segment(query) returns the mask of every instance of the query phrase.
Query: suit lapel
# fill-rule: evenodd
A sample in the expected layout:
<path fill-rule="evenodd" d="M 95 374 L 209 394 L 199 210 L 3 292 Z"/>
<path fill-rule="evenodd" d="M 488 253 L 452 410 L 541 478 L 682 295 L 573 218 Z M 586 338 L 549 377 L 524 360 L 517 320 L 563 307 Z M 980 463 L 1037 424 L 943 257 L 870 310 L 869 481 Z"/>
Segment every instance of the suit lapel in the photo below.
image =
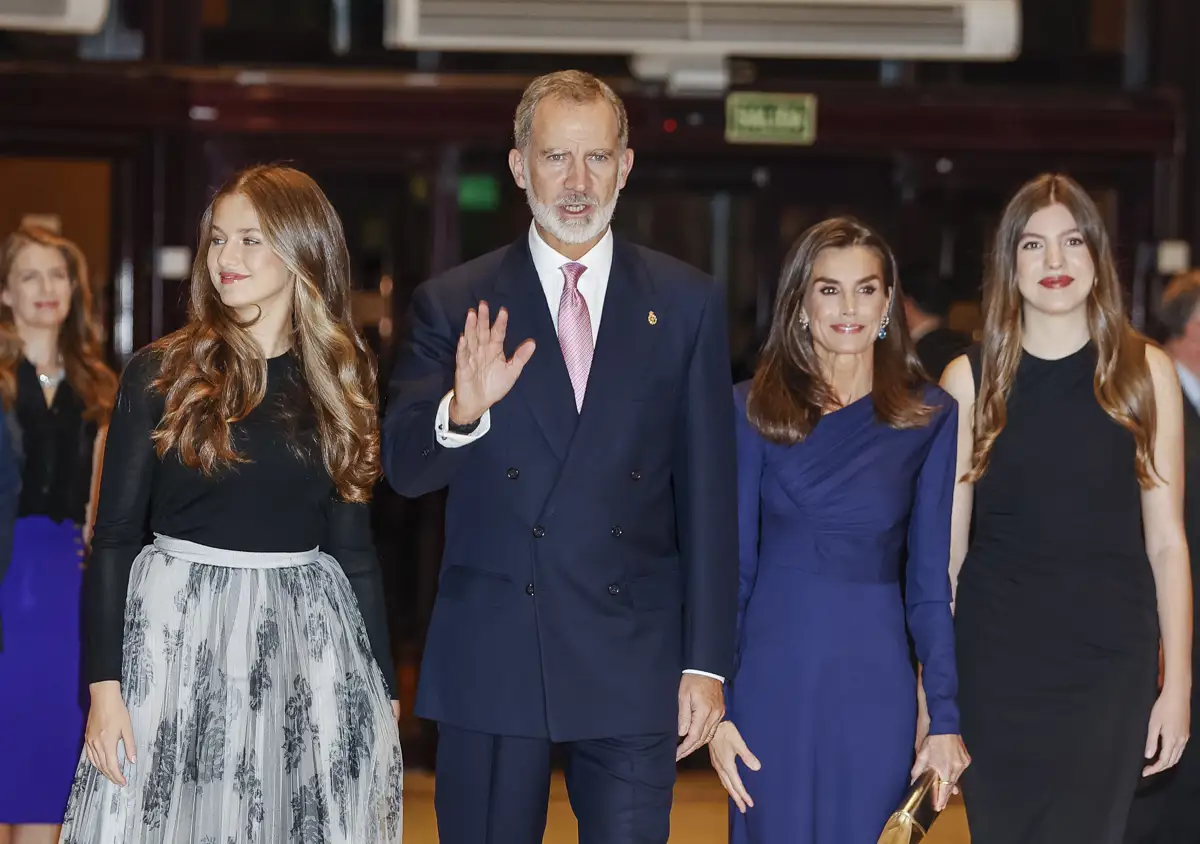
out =
<path fill-rule="evenodd" d="M 556 493 L 579 466 L 595 460 L 604 441 L 612 439 L 620 425 L 622 411 L 628 409 L 625 397 L 631 374 L 646 363 L 648 334 L 646 330 L 653 290 L 651 281 L 633 246 L 620 239 L 615 239 L 613 262 L 602 312 L 599 331 L 583 405 L 578 417 L 578 425 L 570 442 L 565 464 L 556 486 Z M 566 368 L 559 353 L 558 360 L 568 395 L 572 395 Z M 552 514 L 557 495 L 552 494 L 547 505 Z"/>
<path fill-rule="evenodd" d="M 496 288 L 508 306 L 509 321 L 505 341 L 505 352 L 510 358 L 517 347 L 527 339 L 533 339 L 536 344 L 535 352 L 513 388 L 512 394 L 527 403 L 551 448 L 561 461 L 566 458 L 578 421 L 573 391 L 548 308 L 546 297 L 529 251 L 528 240 L 524 237 L 511 247 L 500 268 L 500 278 Z"/>
<path fill-rule="evenodd" d="M 597 425 L 602 424 L 627 388 L 630 375 L 644 360 L 642 353 L 649 306 L 650 282 L 633 248 L 620 239 L 614 242 L 613 261 L 584 402 L 581 412 L 579 435 L 585 435 Z"/>

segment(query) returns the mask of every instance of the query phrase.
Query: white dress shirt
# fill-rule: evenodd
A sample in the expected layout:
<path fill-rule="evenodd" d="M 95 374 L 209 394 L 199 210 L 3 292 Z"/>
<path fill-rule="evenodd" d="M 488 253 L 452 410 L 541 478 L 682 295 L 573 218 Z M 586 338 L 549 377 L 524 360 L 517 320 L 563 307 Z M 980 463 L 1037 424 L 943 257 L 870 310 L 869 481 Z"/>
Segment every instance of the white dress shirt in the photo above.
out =
<path fill-rule="evenodd" d="M 594 344 L 597 338 L 613 260 L 613 236 L 610 228 L 597 244 L 577 261 L 586 268 L 578 280 L 578 288 L 588 307 Z M 528 236 L 529 247 L 534 266 L 546 297 L 547 305 L 556 333 L 558 329 L 558 308 L 565 282 L 562 267 L 573 260 L 560 254 L 544 240 L 538 232 L 535 224 L 531 223 Z M 449 406 L 454 394 L 452 389 L 441 399 L 435 419 L 435 432 L 438 442 L 446 448 L 461 447 L 486 435 L 490 429 L 490 410 L 485 410 L 476 429 L 467 435 L 449 431 Z M 684 673 L 698 674 L 724 682 L 724 677 L 706 672 L 688 669 Z"/>

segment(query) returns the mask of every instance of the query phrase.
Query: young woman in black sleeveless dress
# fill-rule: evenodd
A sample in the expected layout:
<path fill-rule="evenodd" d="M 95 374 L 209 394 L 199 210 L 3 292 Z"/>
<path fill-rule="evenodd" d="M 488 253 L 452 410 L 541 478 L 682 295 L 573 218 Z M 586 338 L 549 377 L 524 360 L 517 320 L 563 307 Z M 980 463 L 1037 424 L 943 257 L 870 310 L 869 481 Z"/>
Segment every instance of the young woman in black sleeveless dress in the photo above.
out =
<path fill-rule="evenodd" d="M 1042 176 L 1020 189 L 1001 220 L 985 285 L 986 326 L 982 346 L 950 363 L 942 384 L 960 403 L 959 485 L 956 493 L 951 575 L 956 584 L 956 625 L 962 734 L 974 761 L 962 783 L 973 844 L 1120 844 L 1138 777 L 1176 764 L 1188 738 L 1191 683 L 1191 588 L 1182 517 L 1182 403 L 1177 376 L 1166 354 L 1147 343 L 1129 327 L 1104 226 L 1097 209 L 1083 189 L 1064 176 Z M 1161 692 L 1157 683 L 1160 634 L 1165 662 Z"/>

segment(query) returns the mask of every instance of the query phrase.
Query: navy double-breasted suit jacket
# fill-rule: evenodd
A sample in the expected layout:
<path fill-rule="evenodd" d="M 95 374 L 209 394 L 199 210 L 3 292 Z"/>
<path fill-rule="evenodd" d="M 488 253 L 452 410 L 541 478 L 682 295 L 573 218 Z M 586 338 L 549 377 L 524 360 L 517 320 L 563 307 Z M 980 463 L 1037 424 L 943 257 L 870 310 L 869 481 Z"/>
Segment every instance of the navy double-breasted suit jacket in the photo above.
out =
<path fill-rule="evenodd" d="M 383 433 L 383 460 L 388 481 L 402 495 L 417 496 L 448 486 L 445 549 L 419 684 L 417 715 L 477 732 L 567 741 L 675 732 L 679 681 L 684 668 L 725 676 L 732 670 L 737 584 L 735 457 L 731 379 L 723 289 L 714 280 L 679 261 L 617 238 L 584 405 L 579 412 L 526 237 L 421 285 L 412 299 L 410 328 L 393 376 Z M 491 430 L 468 445 L 448 449 L 434 436 L 437 405 L 453 386 L 456 345 L 470 307 L 508 308 L 507 354 L 530 337 L 538 347 L 510 393 L 491 408 Z"/>

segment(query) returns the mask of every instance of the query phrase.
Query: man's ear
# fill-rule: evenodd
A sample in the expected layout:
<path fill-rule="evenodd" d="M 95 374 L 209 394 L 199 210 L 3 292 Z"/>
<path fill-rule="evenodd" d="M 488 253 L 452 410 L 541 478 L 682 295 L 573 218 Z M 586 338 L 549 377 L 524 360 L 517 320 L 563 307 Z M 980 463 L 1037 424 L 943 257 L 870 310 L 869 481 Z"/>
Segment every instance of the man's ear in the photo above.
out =
<path fill-rule="evenodd" d="M 524 156 L 520 151 L 515 148 L 509 151 L 508 162 L 512 175 L 517 186 L 523 190 L 526 189 L 526 177 Z"/>

